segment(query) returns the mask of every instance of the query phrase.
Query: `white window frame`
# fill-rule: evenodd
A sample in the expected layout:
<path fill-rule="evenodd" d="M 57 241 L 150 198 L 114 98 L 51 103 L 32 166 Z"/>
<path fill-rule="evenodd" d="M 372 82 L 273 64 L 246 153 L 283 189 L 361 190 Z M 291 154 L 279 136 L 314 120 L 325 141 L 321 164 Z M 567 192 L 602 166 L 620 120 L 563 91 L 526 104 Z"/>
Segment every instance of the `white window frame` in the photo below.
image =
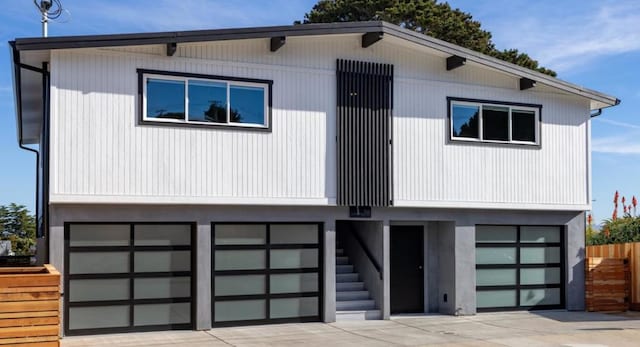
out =
<path fill-rule="evenodd" d="M 268 83 L 263 83 L 240 81 L 229 79 L 222 79 L 181 76 L 159 74 L 147 73 L 142 73 L 142 121 L 147 122 L 199 125 L 217 127 L 253 128 L 266 129 L 270 128 L 269 105 L 269 97 L 270 89 Z M 226 111 L 226 123 L 218 122 L 209 122 L 189 120 L 189 80 L 194 81 L 200 81 L 221 83 L 226 85 L 227 100 Z M 147 117 L 147 83 L 148 79 L 179 81 L 184 82 L 185 94 L 184 106 L 185 116 L 183 120 L 176 119 Z M 230 112 L 231 108 L 230 89 L 233 86 L 241 86 L 262 88 L 264 97 L 263 104 L 264 109 L 263 116 L 264 124 L 230 122 Z"/>
<path fill-rule="evenodd" d="M 536 145 L 540 145 L 540 107 L 535 107 L 526 105 L 522 105 L 485 101 L 470 101 L 451 99 L 449 104 L 449 131 L 450 139 L 454 141 L 506 144 Z M 483 139 L 483 110 L 484 106 L 499 107 L 503 107 L 508 109 L 508 141 L 494 140 L 487 140 Z M 454 132 L 453 109 L 455 105 L 463 106 L 479 107 L 478 132 L 478 138 L 474 138 L 454 136 Z M 535 126 L 534 133 L 535 141 L 520 141 L 512 139 L 512 119 L 514 110 L 519 111 L 523 111 L 534 112 Z"/>

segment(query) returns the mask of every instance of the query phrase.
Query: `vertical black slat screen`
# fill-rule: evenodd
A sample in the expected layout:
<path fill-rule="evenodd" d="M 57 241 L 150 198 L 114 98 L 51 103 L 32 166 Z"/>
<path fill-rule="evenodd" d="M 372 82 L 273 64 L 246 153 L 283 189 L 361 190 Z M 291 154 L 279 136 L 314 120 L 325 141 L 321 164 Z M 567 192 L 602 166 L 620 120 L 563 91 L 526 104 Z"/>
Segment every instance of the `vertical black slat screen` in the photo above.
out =
<path fill-rule="evenodd" d="M 392 204 L 391 165 L 391 130 L 393 95 L 393 65 L 344 60 L 337 60 L 337 204 L 344 206 L 388 206 Z"/>

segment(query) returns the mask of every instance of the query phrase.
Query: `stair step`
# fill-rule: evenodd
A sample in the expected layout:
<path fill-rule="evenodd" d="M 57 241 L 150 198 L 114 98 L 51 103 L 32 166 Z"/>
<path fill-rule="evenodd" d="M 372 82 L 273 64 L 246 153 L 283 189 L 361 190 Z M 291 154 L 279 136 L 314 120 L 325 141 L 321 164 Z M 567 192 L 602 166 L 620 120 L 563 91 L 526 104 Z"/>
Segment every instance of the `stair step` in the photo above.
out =
<path fill-rule="evenodd" d="M 359 274 L 357 273 L 346 273 L 342 274 L 336 274 L 336 283 L 353 282 L 357 282 L 359 279 Z"/>
<path fill-rule="evenodd" d="M 375 300 L 354 300 L 350 301 L 336 301 L 336 311 L 349 311 L 358 310 L 358 311 L 375 309 Z"/>
<path fill-rule="evenodd" d="M 339 301 L 360 300 L 366 300 L 370 299 L 369 292 L 365 290 L 362 291 L 337 291 L 336 296 L 336 300 Z"/>
<path fill-rule="evenodd" d="M 382 318 L 380 310 L 361 310 L 359 311 L 336 311 L 336 321 L 360 320 L 377 320 Z"/>
<path fill-rule="evenodd" d="M 354 272 L 354 268 L 353 265 L 336 265 L 336 273 L 339 274 L 353 273 Z"/>
<path fill-rule="evenodd" d="M 339 256 L 337 257 L 336 258 L 336 265 L 348 265 L 349 263 L 349 258 L 346 256 Z"/>
<path fill-rule="evenodd" d="M 344 249 L 340 248 L 336 248 L 336 255 L 339 256 L 343 256 L 344 254 Z"/>
<path fill-rule="evenodd" d="M 364 282 L 344 282 L 340 283 L 336 283 L 336 288 L 337 292 L 357 291 L 361 291 L 365 289 Z"/>

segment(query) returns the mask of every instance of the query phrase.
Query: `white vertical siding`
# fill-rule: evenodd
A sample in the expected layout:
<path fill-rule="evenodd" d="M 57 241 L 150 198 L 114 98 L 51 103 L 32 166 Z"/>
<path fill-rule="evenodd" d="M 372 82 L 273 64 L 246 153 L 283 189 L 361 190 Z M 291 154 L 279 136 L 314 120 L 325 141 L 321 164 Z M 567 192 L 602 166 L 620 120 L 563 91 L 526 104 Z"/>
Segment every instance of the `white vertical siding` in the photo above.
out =
<path fill-rule="evenodd" d="M 334 116 L 326 114 L 336 109 L 326 105 L 336 104 L 333 92 L 334 76 L 326 73 L 307 73 L 221 64 L 201 64 L 166 58 L 153 61 L 130 55 L 122 55 L 61 52 L 54 54 L 52 65 L 56 101 L 52 118 L 55 125 L 51 140 L 55 143 L 52 158 L 52 201 L 58 196 L 63 200 L 68 196 L 82 196 L 85 200 L 136 197 L 178 202 L 214 200 L 220 198 L 254 199 L 259 202 L 278 199 L 326 204 L 335 197 L 333 183 L 325 179 L 325 172 L 334 166 L 326 162 L 327 120 Z M 171 71 L 187 71 L 199 73 L 277 80 L 273 87 L 273 124 L 271 133 L 240 130 L 148 126 L 137 124 L 137 68 L 149 68 Z M 317 90 L 312 94 L 303 92 L 310 76 Z"/>
<path fill-rule="evenodd" d="M 336 195 L 335 178 L 335 64 L 337 57 L 395 64 L 394 139 L 394 201 L 397 206 L 488 206 L 499 203 L 509 208 L 587 205 L 587 139 L 588 100 L 549 92 L 550 88 L 536 87 L 537 91 L 517 91 L 518 79 L 472 65 L 448 72 L 444 68 L 444 58 L 394 39 L 388 39 L 362 50 L 358 35 L 292 38 L 276 53 L 269 52 L 267 39 L 179 45 L 175 57 L 166 57 L 162 46 L 55 51 L 52 55 L 52 105 L 51 201 L 56 202 L 226 203 L 267 204 L 334 204 Z M 273 118 L 271 133 L 199 128 L 162 127 L 137 124 L 137 68 L 254 78 L 273 80 Z M 447 143 L 447 96 L 542 104 L 542 145 L 538 147 Z"/>
<path fill-rule="evenodd" d="M 506 206 L 513 204 L 583 205 L 588 203 L 586 180 L 588 176 L 586 161 L 587 152 L 586 123 L 588 116 L 588 104 L 574 98 L 541 94 L 501 91 L 499 96 L 490 88 L 415 81 L 397 81 L 396 86 L 397 96 L 394 108 L 394 181 L 396 205 L 418 206 L 423 205 L 435 206 L 443 202 L 449 202 L 448 207 L 469 202 L 502 204 Z M 447 95 L 488 100 L 542 104 L 541 146 L 530 146 L 453 142 L 448 142 Z"/>

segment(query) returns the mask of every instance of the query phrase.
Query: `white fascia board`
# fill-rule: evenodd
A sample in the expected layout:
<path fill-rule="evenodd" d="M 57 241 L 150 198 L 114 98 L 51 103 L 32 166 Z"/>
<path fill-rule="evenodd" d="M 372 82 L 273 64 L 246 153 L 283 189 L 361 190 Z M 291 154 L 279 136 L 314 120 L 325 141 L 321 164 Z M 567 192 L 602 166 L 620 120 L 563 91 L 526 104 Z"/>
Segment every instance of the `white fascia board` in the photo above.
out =
<path fill-rule="evenodd" d="M 469 209 L 509 210 L 543 210 L 566 211 L 586 211 L 591 209 L 591 204 L 555 204 L 551 203 L 547 204 L 543 203 L 522 203 L 500 202 L 488 202 L 466 201 L 427 201 L 405 200 L 394 200 L 394 207 L 409 207 L 413 208 L 420 207 L 426 208 Z"/>
<path fill-rule="evenodd" d="M 50 199 L 50 203 L 55 204 L 174 204 L 197 205 L 272 205 L 276 206 L 291 205 L 314 206 L 335 206 L 336 202 L 336 198 L 298 198 L 284 197 L 280 198 L 240 197 L 193 197 L 171 196 L 135 196 L 113 195 L 89 195 L 51 194 Z"/>

